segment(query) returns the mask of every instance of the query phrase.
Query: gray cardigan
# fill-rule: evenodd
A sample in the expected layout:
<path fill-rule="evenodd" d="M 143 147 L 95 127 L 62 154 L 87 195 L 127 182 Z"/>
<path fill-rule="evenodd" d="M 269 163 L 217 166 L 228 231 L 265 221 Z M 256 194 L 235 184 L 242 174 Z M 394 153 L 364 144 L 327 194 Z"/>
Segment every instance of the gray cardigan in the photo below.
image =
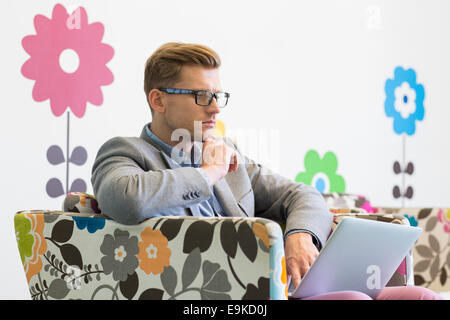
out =
<path fill-rule="evenodd" d="M 144 127 L 139 137 L 115 137 L 103 144 L 97 154 L 92 170 L 91 180 L 95 196 L 103 214 L 123 224 L 137 224 L 146 219 L 156 216 L 201 216 L 198 203 L 209 198 L 213 192 L 208 182 L 197 169 L 190 167 L 181 167 L 158 147 L 147 135 Z M 223 138 L 225 142 L 237 151 L 239 164 L 237 171 L 228 174 L 214 185 L 214 191 L 228 216 L 241 217 L 260 217 L 286 223 L 285 234 L 294 229 L 304 229 L 313 234 L 320 241 L 319 248 L 325 243 L 330 230 L 333 217 L 320 193 L 313 187 L 292 181 L 245 157 L 230 138 Z"/>

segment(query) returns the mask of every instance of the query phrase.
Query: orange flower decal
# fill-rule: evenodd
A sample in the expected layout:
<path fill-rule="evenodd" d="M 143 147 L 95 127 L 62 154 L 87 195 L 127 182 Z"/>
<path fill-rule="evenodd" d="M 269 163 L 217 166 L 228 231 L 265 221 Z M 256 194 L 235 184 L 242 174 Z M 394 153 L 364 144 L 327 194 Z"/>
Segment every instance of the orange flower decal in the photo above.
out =
<path fill-rule="evenodd" d="M 255 222 L 253 225 L 253 231 L 256 236 L 263 242 L 267 249 L 268 248 L 270 247 L 269 235 L 266 227 L 262 224 L 258 222 Z"/>
<path fill-rule="evenodd" d="M 45 223 L 43 214 L 16 214 L 14 218 L 16 235 L 16 238 L 18 245 L 22 263 L 26 274 L 27 281 L 29 283 L 32 277 L 40 272 L 42 268 L 42 261 L 41 256 L 46 252 L 47 246 L 43 233 Z"/>
<path fill-rule="evenodd" d="M 142 241 L 139 242 L 139 252 L 137 257 L 140 261 L 140 268 L 147 274 L 151 273 L 156 275 L 162 273 L 165 267 L 169 266 L 170 262 L 171 250 L 167 247 L 168 241 L 166 237 L 162 234 L 160 230 L 151 230 L 153 229 L 147 226 L 141 234 Z"/>

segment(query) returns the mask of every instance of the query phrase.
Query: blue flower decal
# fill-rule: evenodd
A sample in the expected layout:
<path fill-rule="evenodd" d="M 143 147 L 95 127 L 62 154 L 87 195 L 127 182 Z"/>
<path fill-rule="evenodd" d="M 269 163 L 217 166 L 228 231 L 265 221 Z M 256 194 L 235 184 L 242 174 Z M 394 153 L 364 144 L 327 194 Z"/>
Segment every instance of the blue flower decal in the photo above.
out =
<path fill-rule="evenodd" d="M 416 227 L 418 226 L 418 222 L 415 218 L 414 216 L 410 216 L 405 214 L 404 217 L 406 217 L 408 219 L 411 226 Z"/>
<path fill-rule="evenodd" d="M 74 221 L 75 221 L 78 228 L 78 229 L 82 230 L 87 227 L 88 232 L 90 233 L 94 233 L 98 230 L 100 230 L 104 228 L 106 220 L 102 218 L 80 217 L 72 217 Z"/>
<path fill-rule="evenodd" d="M 412 136 L 415 132 L 415 121 L 423 121 L 425 111 L 423 103 L 424 99 L 424 86 L 416 83 L 416 72 L 412 69 L 405 70 L 401 67 L 396 67 L 394 74 L 394 79 L 387 79 L 385 86 L 386 97 L 385 104 L 385 112 L 388 117 L 394 118 L 394 131 L 398 134 L 405 133 Z"/>

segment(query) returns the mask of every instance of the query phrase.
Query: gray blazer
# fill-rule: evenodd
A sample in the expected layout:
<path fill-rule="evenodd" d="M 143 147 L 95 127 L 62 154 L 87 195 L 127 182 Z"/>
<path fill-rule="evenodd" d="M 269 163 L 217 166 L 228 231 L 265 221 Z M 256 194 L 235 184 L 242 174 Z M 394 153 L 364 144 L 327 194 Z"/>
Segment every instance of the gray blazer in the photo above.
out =
<path fill-rule="evenodd" d="M 103 144 L 98 152 L 92 170 L 91 180 L 95 196 L 103 214 L 123 224 L 137 224 L 146 219 L 156 216 L 200 216 L 199 203 L 207 199 L 213 194 L 212 188 L 198 170 L 192 167 L 181 167 L 158 147 L 147 135 L 144 127 L 139 137 L 115 137 Z M 244 156 L 234 142 L 228 138 L 223 138 L 225 142 L 237 151 L 239 164 L 238 169 L 216 183 L 213 187 L 217 197 L 229 217 L 260 217 L 286 223 L 285 234 L 294 229 L 304 229 L 309 231 L 319 239 L 321 246 L 325 243 L 332 224 L 332 217 L 321 194 L 313 187 L 287 179 Z"/>

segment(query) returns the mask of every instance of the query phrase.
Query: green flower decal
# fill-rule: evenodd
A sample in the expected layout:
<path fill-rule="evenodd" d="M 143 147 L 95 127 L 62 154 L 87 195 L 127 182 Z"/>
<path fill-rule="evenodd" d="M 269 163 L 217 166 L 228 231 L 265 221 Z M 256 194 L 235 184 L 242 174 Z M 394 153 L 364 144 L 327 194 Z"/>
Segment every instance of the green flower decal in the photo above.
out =
<path fill-rule="evenodd" d="M 298 173 L 295 179 L 296 182 L 301 182 L 313 186 L 321 193 L 329 193 L 334 192 L 341 193 L 345 193 L 345 183 L 344 178 L 336 173 L 338 165 L 337 156 L 332 152 L 326 152 L 322 160 L 316 150 L 310 150 L 306 154 L 304 160 L 305 172 Z"/>

